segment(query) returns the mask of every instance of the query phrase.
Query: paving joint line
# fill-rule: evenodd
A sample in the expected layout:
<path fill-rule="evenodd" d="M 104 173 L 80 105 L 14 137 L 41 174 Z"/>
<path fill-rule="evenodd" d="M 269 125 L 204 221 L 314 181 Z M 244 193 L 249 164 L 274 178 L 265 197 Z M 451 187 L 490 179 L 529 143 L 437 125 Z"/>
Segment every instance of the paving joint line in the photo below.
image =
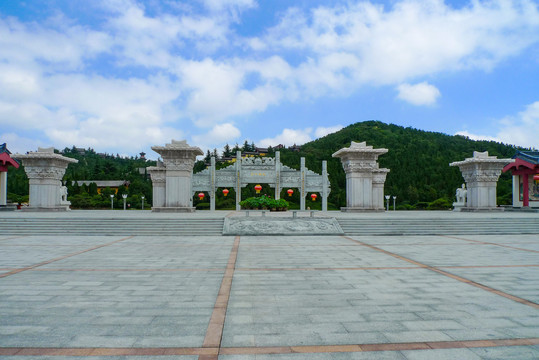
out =
<path fill-rule="evenodd" d="M 88 252 L 104 247 L 112 245 L 122 241 L 124 241 L 134 237 L 134 234 L 109 243 L 103 244 L 87 249 L 66 255 L 60 257 L 45 261 L 26 267 L 18 269 L 2 274 L 0 274 L 0 278 L 2 278 L 16 274 L 22 272 L 34 269 L 38 267 L 53 263 L 61 260 Z"/>
<path fill-rule="evenodd" d="M 223 277 L 212 314 L 210 319 L 202 347 L 207 348 L 216 349 L 215 353 L 199 355 L 199 360 L 217 360 L 221 346 L 222 338 L 230 294 L 240 242 L 240 236 L 236 236 Z"/>
<path fill-rule="evenodd" d="M 488 245 L 500 246 L 501 247 L 519 250 L 529 252 L 539 253 L 539 251 L 530 249 L 526 249 L 513 246 L 496 243 L 481 241 L 469 239 L 465 239 L 453 236 L 446 235 L 442 235 L 442 236 L 455 239 L 468 241 L 471 242 L 479 244 Z"/>
<path fill-rule="evenodd" d="M 513 295 L 474 281 L 451 273 L 440 269 L 402 256 L 391 252 L 346 236 L 342 236 L 342 237 L 366 247 L 386 254 L 396 258 L 416 265 L 464 283 L 506 298 L 522 304 L 530 306 L 539 310 L 539 304 Z"/>
<path fill-rule="evenodd" d="M 215 360 L 220 355 L 251 355 L 274 354 L 340 353 L 421 350 L 471 348 L 483 348 L 517 346 L 530 346 L 539 345 L 539 338 L 520 338 L 514 339 L 465 340 L 445 341 L 408 342 L 396 343 L 325 345 L 272 346 L 252 347 L 219 347 L 151 348 L 98 348 L 94 347 L 86 348 L 60 348 L 30 347 L 26 348 L 16 347 L 0 347 L 0 355 L 5 356 L 125 356 L 167 356 L 198 355 L 200 359 Z"/>

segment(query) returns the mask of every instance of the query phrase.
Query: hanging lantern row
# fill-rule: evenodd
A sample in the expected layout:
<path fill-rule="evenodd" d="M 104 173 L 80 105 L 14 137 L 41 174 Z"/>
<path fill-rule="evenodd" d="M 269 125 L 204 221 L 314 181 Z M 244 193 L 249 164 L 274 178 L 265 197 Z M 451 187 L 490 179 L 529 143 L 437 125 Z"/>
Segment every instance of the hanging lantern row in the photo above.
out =
<path fill-rule="evenodd" d="M 311 197 L 312 201 L 316 201 L 317 197 L 317 194 L 313 194 L 315 193 L 311 194 Z"/>
<path fill-rule="evenodd" d="M 294 191 L 292 189 L 288 189 L 287 192 L 289 197 L 293 195 Z"/>
<path fill-rule="evenodd" d="M 224 190 L 222 191 L 224 196 L 226 197 L 228 195 L 229 191 L 229 190 L 225 188 L 226 189 L 222 189 Z"/>
<path fill-rule="evenodd" d="M 262 189 L 262 186 L 258 184 L 258 186 L 257 184 L 254 188 L 257 194 L 259 194 Z"/>
<path fill-rule="evenodd" d="M 198 195 L 199 199 L 202 200 L 204 199 L 205 195 L 203 192 L 200 192 Z"/>

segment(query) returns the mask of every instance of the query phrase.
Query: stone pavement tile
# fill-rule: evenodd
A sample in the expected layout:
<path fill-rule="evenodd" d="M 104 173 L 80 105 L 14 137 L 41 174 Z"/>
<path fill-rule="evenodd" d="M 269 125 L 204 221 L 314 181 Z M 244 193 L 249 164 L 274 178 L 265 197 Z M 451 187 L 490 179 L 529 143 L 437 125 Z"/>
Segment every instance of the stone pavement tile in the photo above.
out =
<path fill-rule="evenodd" d="M 539 359 L 539 346 L 511 346 L 507 347 L 500 347 L 478 348 L 471 348 L 470 350 L 478 355 L 485 360 L 535 360 Z"/>
<path fill-rule="evenodd" d="M 42 267 L 46 269 L 66 268 L 71 269 L 191 269 L 224 268 L 227 264 L 234 238 L 228 237 L 222 238 L 220 242 L 214 240 L 209 243 L 196 243 L 190 238 L 164 237 L 156 237 L 151 240 L 143 241 L 143 239 L 134 238 L 56 262 Z M 122 276 L 132 276 L 132 274 L 125 274 Z"/>
<path fill-rule="evenodd" d="M 248 268 L 342 268 L 399 266 L 404 267 L 413 267 L 414 265 L 368 248 L 355 245 L 351 242 L 341 244 L 344 239 L 340 237 L 324 237 L 320 239 L 311 239 L 314 241 L 296 240 L 293 245 L 275 243 L 272 238 L 267 240 L 267 244 L 272 246 L 249 246 L 245 244 L 265 244 L 259 239 L 253 240 L 252 237 L 242 237 L 242 242 L 240 248 L 236 265 L 237 269 Z"/>
<path fill-rule="evenodd" d="M 469 340 L 484 339 L 501 339 L 512 338 L 504 329 L 498 330 L 491 329 L 487 328 L 488 329 L 474 329 L 448 330 L 444 330 L 443 333 L 447 334 L 452 340 L 459 341 Z"/>
<path fill-rule="evenodd" d="M 0 314 L 2 318 L 0 325 L 0 333 L 9 333 L 0 337 L 0 346 L 51 346 L 76 347 L 131 346 L 146 336 L 153 336 L 152 340 L 145 340 L 151 346 L 162 346 L 158 336 L 194 336 L 197 342 L 192 337 L 188 346 L 201 346 L 215 302 L 223 272 L 154 272 L 149 278 L 118 278 L 124 272 L 102 272 L 28 271 L 0 280 Z M 10 301 L 14 290 L 20 290 L 21 294 Z M 3 297 L 3 288 L 11 289 L 10 295 Z M 33 296 L 49 296 L 45 302 L 40 298 L 34 301 Z M 64 296 L 55 296 L 58 290 L 64 291 Z M 30 289 L 39 293 L 28 292 L 26 296 L 21 295 Z"/>
<path fill-rule="evenodd" d="M 219 360 L 407 360 L 402 353 L 398 351 L 381 351 L 379 352 L 360 352 L 338 353 L 306 353 L 284 354 L 240 355 L 220 355 Z"/>
<path fill-rule="evenodd" d="M 534 302 L 539 303 L 539 267 L 521 267 L 517 268 L 458 268 L 447 269 L 452 273 L 493 288 L 525 299 Z M 539 254 L 535 254 L 535 259 L 534 263 L 539 264 Z"/>
<path fill-rule="evenodd" d="M 82 360 L 80 359 L 87 360 L 157 360 L 155 359 L 164 360 L 197 360 L 199 356 L 184 355 L 180 356 L 161 356 L 157 357 L 153 356 L 89 356 L 85 357 L 75 356 L 6 356 L 2 357 L 2 360 Z"/>
<path fill-rule="evenodd" d="M 434 331 L 385 331 L 381 333 L 391 342 L 394 343 L 419 342 L 447 341 L 452 341 L 453 339 L 445 333 L 441 331 Z"/>
<path fill-rule="evenodd" d="M 134 344 L 135 347 L 199 347 L 203 343 L 205 334 L 199 334 L 193 335 L 185 334 L 180 336 L 147 336 L 141 337 L 136 340 Z"/>
<path fill-rule="evenodd" d="M 434 349 L 430 350 L 423 350 L 401 351 L 407 360 L 452 360 L 458 359 L 473 360 L 482 360 L 480 356 L 473 352 L 469 349 Z"/>

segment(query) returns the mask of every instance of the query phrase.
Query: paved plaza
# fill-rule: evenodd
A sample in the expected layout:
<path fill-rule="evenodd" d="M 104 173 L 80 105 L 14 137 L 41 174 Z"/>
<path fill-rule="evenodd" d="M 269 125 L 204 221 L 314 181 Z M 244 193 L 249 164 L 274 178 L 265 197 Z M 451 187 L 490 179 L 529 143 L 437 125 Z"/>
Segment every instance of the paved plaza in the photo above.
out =
<path fill-rule="evenodd" d="M 256 359 L 294 360 L 319 359 L 471 359 L 539 359 L 539 235 L 470 235 L 378 236 L 81 236 L 67 234 L 59 236 L 0 235 L 0 358 L 5 360 L 138 359 L 201 359 L 243 360 Z"/>

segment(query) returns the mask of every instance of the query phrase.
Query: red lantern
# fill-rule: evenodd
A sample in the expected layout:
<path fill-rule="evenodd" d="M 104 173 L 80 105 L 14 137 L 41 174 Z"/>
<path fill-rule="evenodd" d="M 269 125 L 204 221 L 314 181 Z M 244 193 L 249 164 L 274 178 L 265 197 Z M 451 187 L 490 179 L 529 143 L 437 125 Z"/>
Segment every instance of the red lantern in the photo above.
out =
<path fill-rule="evenodd" d="M 199 199 L 202 200 L 204 199 L 205 195 L 203 192 L 200 192 L 198 195 Z"/>
<path fill-rule="evenodd" d="M 223 195 L 226 197 L 228 195 L 229 191 L 228 189 L 223 189 Z"/>
<path fill-rule="evenodd" d="M 254 188 L 257 194 L 259 194 L 262 189 L 262 186 L 260 185 L 256 185 Z"/>
<path fill-rule="evenodd" d="M 534 175 L 533 179 L 536 181 L 539 181 L 539 174 L 535 174 L 537 175 Z"/>
<path fill-rule="evenodd" d="M 291 195 L 295 192 L 291 189 L 289 189 L 287 190 L 288 196 L 293 196 Z"/>
<path fill-rule="evenodd" d="M 312 201 L 316 201 L 317 197 L 317 194 L 313 194 L 315 193 L 311 194 Z"/>

